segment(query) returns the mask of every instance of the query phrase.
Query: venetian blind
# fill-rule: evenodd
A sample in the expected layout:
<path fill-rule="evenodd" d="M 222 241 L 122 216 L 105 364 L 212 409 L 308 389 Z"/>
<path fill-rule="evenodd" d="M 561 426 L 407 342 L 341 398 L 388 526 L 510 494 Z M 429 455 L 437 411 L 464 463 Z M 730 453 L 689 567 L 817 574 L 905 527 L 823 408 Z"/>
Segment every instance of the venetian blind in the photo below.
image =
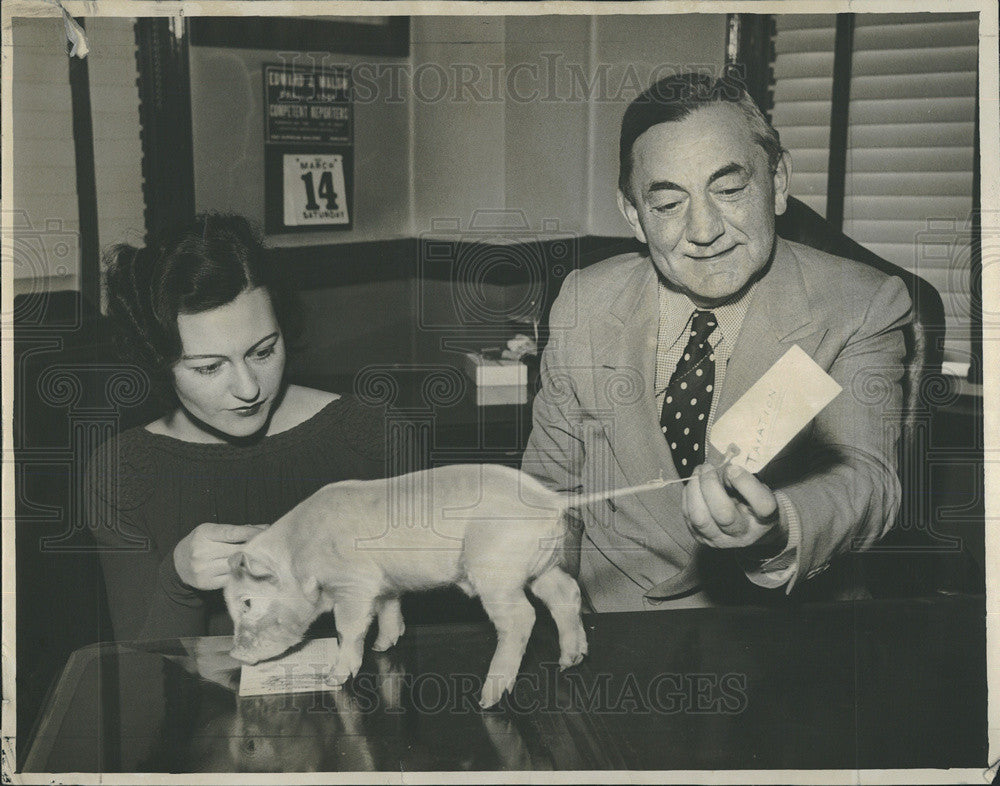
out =
<path fill-rule="evenodd" d="M 13 228 L 13 286 L 15 294 L 78 288 L 79 266 L 79 223 L 69 78 L 65 31 L 61 17 L 12 19 L 12 57 L 13 195 L 13 204 L 9 206 Z"/>
<path fill-rule="evenodd" d="M 844 231 L 878 255 L 915 272 L 935 286 L 944 301 L 947 323 L 945 360 L 968 364 L 970 344 L 970 255 L 976 75 L 978 52 L 978 19 L 976 14 L 857 14 L 855 24 L 845 192 Z"/>
<path fill-rule="evenodd" d="M 145 234 L 144 199 L 142 188 L 142 159 L 134 18 L 95 17 L 87 20 L 87 34 L 92 52 L 88 59 L 96 181 L 98 197 L 98 235 L 102 249 L 121 241 L 142 246 Z"/>
<path fill-rule="evenodd" d="M 14 153 L 12 221 L 14 228 L 13 276 L 15 294 L 79 288 L 80 259 L 79 218 L 71 96 L 65 29 L 61 17 L 13 19 L 13 145 Z M 103 248 L 115 242 L 143 243 L 144 218 L 134 19 L 95 18 L 86 20 L 86 33 L 91 51 L 87 59 L 88 66 L 98 204 L 98 239 Z"/>
<path fill-rule="evenodd" d="M 859 14 L 855 16 L 846 165 L 844 232 L 880 256 L 919 274 L 936 287 L 944 301 L 947 323 L 945 358 L 958 373 L 968 361 L 970 342 L 970 293 L 969 256 L 978 25 L 976 14 Z M 793 159 L 792 193 L 825 216 L 836 16 L 832 15 L 785 15 L 776 17 L 773 121 Z"/>
<path fill-rule="evenodd" d="M 829 151 L 832 85 L 836 17 L 832 14 L 814 15 L 781 14 L 776 16 L 774 75 L 773 125 L 779 132 L 783 145 L 792 153 L 791 193 L 822 215 L 826 216 L 827 175 Z"/>

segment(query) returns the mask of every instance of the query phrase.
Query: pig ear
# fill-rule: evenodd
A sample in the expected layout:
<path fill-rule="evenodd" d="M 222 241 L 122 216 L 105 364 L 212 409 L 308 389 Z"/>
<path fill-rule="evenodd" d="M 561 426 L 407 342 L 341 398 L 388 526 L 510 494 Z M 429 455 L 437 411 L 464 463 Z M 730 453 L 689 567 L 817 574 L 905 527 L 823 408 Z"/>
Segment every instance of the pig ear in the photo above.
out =
<path fill-rule="evenodd" d="M 310 603 L 314 604 L 318 603 L 321 591 L 320 581 L 314 576 L 309 576 L 302 584 L 302 590 L 304 595 Z"/>
<path fill-rule="evenodd" d="M 244 559 L 243 566 L 250 578 L 262 581 L 272 581 L 276 580 L 276 576 L 272 566 L 267 562 L 261 559 L 244 554 Z"/>
<path fill-rule="evenodd" d="M 229 568 L 232 573 L 236 573 L 246 568 L 246 556 L 244 552 L 235 552 L 229 557 L 228 562 Z"/>

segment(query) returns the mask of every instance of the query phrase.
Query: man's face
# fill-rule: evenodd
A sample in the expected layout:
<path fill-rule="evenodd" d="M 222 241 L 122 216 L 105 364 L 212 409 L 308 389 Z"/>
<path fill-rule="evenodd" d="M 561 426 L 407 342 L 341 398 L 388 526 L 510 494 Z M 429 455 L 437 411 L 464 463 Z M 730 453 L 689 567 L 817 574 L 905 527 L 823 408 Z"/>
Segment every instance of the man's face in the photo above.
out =
<path fill-rule="evenodd" d="M 735 104 L 715 104 L 697 110 L 683 120 L 658 124 L 645 131 L 634 143 L 631 182 L 634 204 L 619 191 L 619 206 L 640 241 L 648 245 L 653 262 L 664 277 L 701 307 L 719 305 L 734 296 L 767 264 L 773 249 L 775 215 L 785 211 L 789 168 L 786 155 L 772 173 L 765 152 L 753 136 L 746 118 Z"/>

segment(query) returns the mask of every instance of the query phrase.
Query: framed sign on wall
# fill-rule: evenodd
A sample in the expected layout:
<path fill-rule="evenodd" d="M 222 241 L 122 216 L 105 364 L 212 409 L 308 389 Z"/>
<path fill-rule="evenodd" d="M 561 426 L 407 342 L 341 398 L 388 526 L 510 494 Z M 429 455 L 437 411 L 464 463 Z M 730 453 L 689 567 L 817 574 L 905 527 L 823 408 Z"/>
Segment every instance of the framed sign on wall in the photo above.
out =
<path fill-rule="evenodd" d="M 353 114 L 351 72 L 348 68 L 307 67 L 285 64 L 268 64 L 263 67 L 265 120 L 265 229 L 268 234 L 314 230 L 352 229 L 353 220 Z"/>

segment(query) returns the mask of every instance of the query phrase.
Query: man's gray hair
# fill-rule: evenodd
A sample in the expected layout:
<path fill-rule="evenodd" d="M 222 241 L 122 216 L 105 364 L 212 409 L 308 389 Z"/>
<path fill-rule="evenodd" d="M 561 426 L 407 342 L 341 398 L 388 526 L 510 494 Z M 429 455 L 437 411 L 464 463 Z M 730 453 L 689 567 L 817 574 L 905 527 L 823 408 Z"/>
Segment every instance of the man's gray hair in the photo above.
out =
<path fill-rule="evenodd" d="M 632 152 L 636 140 L 651 127 L 660 123 L 681 121 L 700 108 L 718 103 L 730 103 L 738 107 L 747 119 L 751 132 L 766 153 L 771 170 L 775 170 L 784 151 L 779 135 L 737 78 L 728 72 L 716 80 L 709 74 L 689 72 L 666 77 L 651 85 L 626 108 L 621 124 L 619 160 L 619 188 L 630 201 L 635 201 L 631 192 Z"/>

